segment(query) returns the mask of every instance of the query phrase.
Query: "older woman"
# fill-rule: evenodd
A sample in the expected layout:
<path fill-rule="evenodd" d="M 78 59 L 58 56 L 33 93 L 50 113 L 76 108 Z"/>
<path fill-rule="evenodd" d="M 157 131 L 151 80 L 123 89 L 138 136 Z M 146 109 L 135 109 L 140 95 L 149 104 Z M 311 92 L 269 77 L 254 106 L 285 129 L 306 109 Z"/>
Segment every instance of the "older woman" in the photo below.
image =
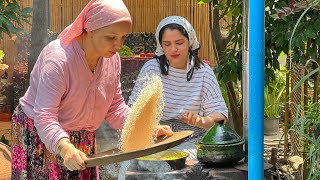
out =
<path fill-rule="evenodd" d="M 71 25 L 64 29 L 57 39 L 48 44 L 41 52 L 30 76 L 30 86 L 14 112 L 12 130 L 13 135 L 12 154 L 12 179 L 99 179 L 96 168 L 85 168 L 86 157 L 95 153 L 95 142 L 94 131 L 98 128 L 102 121 L 106 120 L 113 128 L 121 130 L 124 122 L 130 112 L 130 108 L 124 103 L 119 79 L 120 75 L 120 58 L 117 52 L 122 46 L 131 26 L 131 17 L 124 3 L 120 0 L 115 1 L 105 0 L 91 0 L 82 11 Z M 166 128 L 162 133 L 166 134 Z"/>
<path fill-rule="evenodd" d="M 228 111 L 220 90 L 219 85 L 211 68 L 200 60 L 197 55 L 200 45 L 197 39 L 196 34 L 191 24 L 185 18 L 178 16 L 171 16 L 162 20 L 159 24 L 155 33 L 157 44 L 157 48 L 155 53 L 156 57 L 146 63 L 141 70 L 131 96 L 129 100 L 129 104 L 133 104 L 136 100 L 138 94 L 147 74 L 158 74 L 162 78 L 164 91 L 165 105 L 161 124 L 169 125 L 174 131 L 188 130 L 192 130 L 196 133 L 188 141 L 173 149 L 178 149 L 183 150 L 189 153 L 189 159 L 196 159 L 196 150 L 195 141 L 200 137 L 204 135 L 205 131 L 219 121 L 227 121 Z"/>

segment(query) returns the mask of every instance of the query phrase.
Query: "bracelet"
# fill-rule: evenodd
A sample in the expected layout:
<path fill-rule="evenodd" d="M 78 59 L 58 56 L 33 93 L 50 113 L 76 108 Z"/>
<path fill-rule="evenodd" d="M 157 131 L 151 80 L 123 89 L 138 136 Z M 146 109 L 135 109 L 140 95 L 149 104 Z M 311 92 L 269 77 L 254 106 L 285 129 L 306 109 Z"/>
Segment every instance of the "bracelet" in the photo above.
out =
<path fill-rule="evenodd" d="M 56 152 L 57 154 L 61 154 L 60 153 L 62 149 L 65 145 L 70 144 L 70 142 L 68 141 L 64 141 L 57 147 Z"/>

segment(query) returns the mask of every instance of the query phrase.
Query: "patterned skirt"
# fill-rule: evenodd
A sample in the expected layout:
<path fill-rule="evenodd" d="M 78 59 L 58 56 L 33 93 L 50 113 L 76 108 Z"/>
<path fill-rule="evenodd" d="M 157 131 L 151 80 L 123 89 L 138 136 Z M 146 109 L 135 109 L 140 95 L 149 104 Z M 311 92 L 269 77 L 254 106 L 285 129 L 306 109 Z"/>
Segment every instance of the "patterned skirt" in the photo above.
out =
<path fill-rule="evenodd" d="M 12 119 L 12 179 L 48 179 L 52 180 L 69 179 L 99 179 L 99 167 L 87 168 L 84 170 L 69 171 L 63 164 L 62 158 L 51 153 L 47 150 L 44 144 L 39 137 L 36 129 L 34 126 L 34 121 L 25 115 L 20 105 L 18 105 L 14 112 Z M 93 155 L 95 151 L 95 139 L 94 132 L 83 131 L 70 131 L 66 132 L 70 135 L 70 140 L 74 146 L 88 155 Z"/>

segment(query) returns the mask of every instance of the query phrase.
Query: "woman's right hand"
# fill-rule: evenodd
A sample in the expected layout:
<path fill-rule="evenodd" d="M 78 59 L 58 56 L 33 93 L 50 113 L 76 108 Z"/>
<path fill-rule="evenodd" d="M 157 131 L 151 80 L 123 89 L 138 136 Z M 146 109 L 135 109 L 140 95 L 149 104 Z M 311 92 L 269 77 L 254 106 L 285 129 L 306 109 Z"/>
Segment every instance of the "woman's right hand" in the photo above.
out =
<path fill-rule="evenodd" d="M 85 165 L 85 161 L 87 158 L 86 154 L 79 150 L 80 149 L 75 148 L 75 146 L 69 142 L 64 144 L 59 153 L 61 157 L 62 157 L 64 161 L 63 162 L 64 166 L 66 166 L 70 171 L 79 170 L 83 170 L 86 168 Z"/>

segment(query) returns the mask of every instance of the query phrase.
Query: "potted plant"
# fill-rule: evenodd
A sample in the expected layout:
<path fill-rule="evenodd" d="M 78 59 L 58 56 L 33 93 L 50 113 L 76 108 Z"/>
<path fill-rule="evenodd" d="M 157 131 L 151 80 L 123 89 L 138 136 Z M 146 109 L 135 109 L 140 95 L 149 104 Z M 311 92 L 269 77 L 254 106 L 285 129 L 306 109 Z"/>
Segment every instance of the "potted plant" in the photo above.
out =
<path fill-rule="evenodd" d="M 276 78 L 278 79 L 273 82 L 275 83 L 271 83 L 266 86 L 264 92 L 264 114 L 265 118 L 264 123 L 264 134 L 267 135 L 277 135 L 279 131 L 279 122 L 284 103 L 285 78 L 285 68 L 280 68 L 283 70 L 276 72 Z"/>
<path fill-rule="evenodd" d="M 11 119 L 12 113 L 9 112 L 11 111 L 4 111 L 3 104 L 2 100 L 4 100 L 1 98 L 3 94 L 3 92 L 2 94 L 3 90 L 3 85 L 1 81 L 3 75 L 8 68 L 9 66 L 5 64 L 4 65 L 2 60 L 4 56 L 4 53 L 1 49 L 0 51 L 0 99 L 1 99 L 0 106 L 1 106 L 0 111 L 0 121 L 10 121 Z"/>
<path fill-rule="evenodd" d="M 1 49 L 0 52 L 0 77 L 2 77 L 2 76 L 9 67 L 9 66 L 5 64 L 4 65 L 2 60 L 4 56 L 4 53 Z"/>

